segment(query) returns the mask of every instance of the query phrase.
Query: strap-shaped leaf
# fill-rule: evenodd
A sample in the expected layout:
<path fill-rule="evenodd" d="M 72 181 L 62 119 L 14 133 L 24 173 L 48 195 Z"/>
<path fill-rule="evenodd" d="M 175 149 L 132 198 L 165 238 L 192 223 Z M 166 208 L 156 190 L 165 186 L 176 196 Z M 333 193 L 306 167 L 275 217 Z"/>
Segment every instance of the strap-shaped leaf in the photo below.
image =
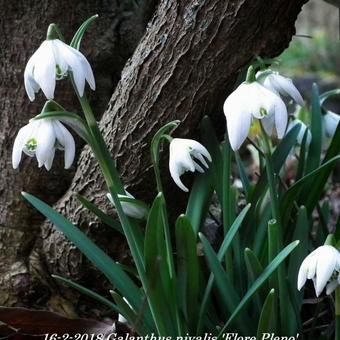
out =
<path fill-rule="evenodd" d="M 109 216 L 83 196 L 79 194 L 76 195 L 77 198 L 85 208 L 89 210 L 99 218 L 103 223 L 107 225 L 124 235 L 122 228 L 119 222 L 116 220 Z"/>
<path fill-rule="evenodd" d="M 102 304 L 107 306 L 113 310 L 118 313 L 122 312 L 120 308 L 115 304 L 99 294 L 75 282 L 71 280 L 58 275 L 52 275 L 53 278 L 70 287 L 75 289 L 81 293 L 97 301 Z"/>
<path fill-rule="evenodd" d="M 276 334 L 277 312 L 277 307 L 275 290 L 271 289 L 263 305 L 263 307 L 260 316 L 257 332 L 257 339 L 262 339 L 264 334 Z"/>
<path fill-rule="evenodd" d="M 80 251 L 96 266 L 121 293 L 121 294 L 127 298 L 135 310 L 139 310 L 142 306 L 142 297 L 139 289 L 126 273 L 105 253 L 82 232 L 63 216 L 54 210 L 45 203 L 32 195 L 26 193 L 22 193 L 23 197 L 54 224 L 71 242 L 75 244 Z M 146 312 L 144 315 L 148 315 L 150 317 Z"/>
<path fill-rule="evenodd" d="M 235 220 L 233 224 L 227 233 L 217 255 L 218 261 L 221 262 L 224 257 L 226 253 L 229 249 L 231 244 L 245 217 L 251 206 L 249 203 L 241 212 Z M 205 315 L 207 309 L 207 305 L 211 290 L 213 285 L 214 279 L 213 273 L 212 275 L 211 273 L 205 290 L 201 304 L 199 315 L 199 319 L 197 329 L 197 333 L 200 333 L 202 329 L 201 328 L 203 325 L 203 319 Z"/>
<path fill-rule="evenodd" d="M 323 135 L 322 122 L 321 108 L 318 87 L 314 82 L 312 90 L 312 99 L 311 122 L 311 136 L 312 136 L 307 159 L 306 168 L 306 173 L 310 172 L 317 168 L 320 164 L 321 155 L 322 147 L 322 139 Z"/>
<path fill-rule="evenodd" d="M 219 334 L 219 337 L 225 332 L 227 328 L 247 305 L 250 301 L 253 296 L 257 291 L 277 268 L 297 246 L 299 243 L 298 239 L 297 241 L 294 241 L 283 249 L 275 258 L 274 260 L 270 262 L 261 275 L 253 284 L 235 309 L 233 313 L 221 330 Z"/>
<path fill-rule="evenodd" d="M 199 265 L 197 255 L 197 238 L 189 220 L 185 215 L 181 215 L 176 221 L 177 267 L 177 275 L 179 302 L 182 306 L 185 317 L 187 321 L 189 330 L 195 332 L 195 327 L 197 323 L 199 304 L 198 298 L 199 294 Z"/>

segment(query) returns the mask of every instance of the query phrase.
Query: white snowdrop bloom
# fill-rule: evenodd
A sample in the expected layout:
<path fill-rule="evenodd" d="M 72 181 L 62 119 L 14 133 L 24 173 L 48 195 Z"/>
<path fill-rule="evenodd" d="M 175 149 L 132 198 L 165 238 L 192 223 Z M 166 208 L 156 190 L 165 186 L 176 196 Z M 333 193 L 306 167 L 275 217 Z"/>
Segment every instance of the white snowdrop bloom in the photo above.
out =
<path fill-rule="evenodd" d="M 328 112 L 324 115 L 323 116 L 324 128 L 325 134 L 327 138 L 331 138 L 334 136 L 335 132 L 340 120 L 340 115 L 337 114 L 331 111 L 326 111 Z"/>
<path fill-rule="evenodd" d="M 126 202 L 121 199 L 125 199 L 123 198 L 135 199 L 135 197 L 129 193 L 130 192 L 125 191 L 126 195 L 118 194 L 118 198 L 119 198 L 121 203 L 122 209 L 126 216 L 131 217 L 137 219 L 142 219 L 146 217 L 148 213 L 148 209 L 147 206 L 143 206 L 141 203 L 143 202 L 136 202 L 136 204 L 135 204 L 131 202 Z M 108 192 L 107 196 L 110 201 L 115 208 L 115 204 L 113 200 L 112 195 Z"/>
<path fill-rule="evenodd" d="M 15 140 L 12 153 L 12 164 L 14 169 L 18 168 L 21 158 L 22 152 L 31 157 L 37 156 L 36 157 L 38 161 L 38 166 L 42 168 L 43 164 L 48 171 L 52 165 L 56 149 L 64 150 L 65 154 L 64 158 L 65 160 L 65 169 L 69 168 L 72 164 L 75 156 L 75 143 L 73 137 L 60 121 L 53 119 L 41 119 L 39 120 L 32 120 L 25 126 L 20 129 Z"/>
<path fill-rule="evenodd" d="M 186 192 L 190 190 L 183 184 L 180 178 L 181 175 L 188 171 L 194 172 L 196 170 L 202 173 L 205 172 L 201 165 L 197 163 L 194 159 L 198 160 L 207 168 L 209 168 L 206 159 L 211 162 L 212 160 L 210 155 L 206 148 L 201 144 L 194 140 L 188 139 L 174 138 L 170 143 L 169 169 L 172 178 L 179 188 Z"/>
<path fill-rule="evenodd" d="M 280 97 L 266 88 L 256 81 L 250 83 L 246 82 L 242 83 L 236 90 L 229 95 L 224 104 L 223 110 L 226 117 L 228 134 L 230 143 L 233 150 L 238 150 L 247 137 L 253 118 L 260 119 L 264 129 L 268 135 L 271 135 L 275 124 L 277 135 L 280 139 L 284 136 L 287 125 L 288 116 L 286 106 Z"/>
<path fill-rule="evenodd" d="M 298 275 L 297 287 L 299 291 L 304 285 L 307 279 L 311 279 L 313 280 L 316 296 L 319 296 L 325 287 L 330 280 L 327 290 L 328 292 L 332 292 L 336 287 L 334 287 L 334 274 L 337 275 L 340 270 L 340 256 L 339 252 L 335 247 L 328 245 L 323 245 L 314 250 L 314 251 L 305 258 L 300 267 Z"/>
<path fill-rule="evenodd" d="M 26 66 L 24 74 L 24 80 L 26 91 L 31 101 L 35 100 L 35 94 L 41 88 L 43 92 L 48 99 L 53 99 L 56 81 L 56 79 L 60 79 L 66 76 L 69 71 L 73 73 L 74 80 L 78 93 L 82 97 L 84 93 L 85 81 L 86 79 L 92 89 L 95 90 L 95 82 L 93 73 L 89 63 L 82 53 L 58 39 L 54 39 L 52 40 L 45 40 L 31 57 Z"/>
<path fill-rule="evenodd" d="M 299 124 L 301 125 L 300 130 L 297 137 L 297 141 L 298 145 L 301 145 L 302 143 L 303 138 L 306 131 L 307 129 L 306 146 L 309 147 L 312 137 L 311 133 L 307 126 L 304 122 L 299 119 L 295 119 L 288 124 L 288 125 L 286 134 L 297 125 Z"/>
<path fill-rule="evenodd" d="M 304 102 L 302 97 L 300 93 L 293 83 L 292 80 L 279 74 L 279 73 L 271 70 L 267 70 L 262 72 L 258 72 L 256 76 L 258 81 L 265 87 L 269 90 L 273 92 L 278 95 L 289 97 L 297 103 L 298 105 L 303 106 Z"/>

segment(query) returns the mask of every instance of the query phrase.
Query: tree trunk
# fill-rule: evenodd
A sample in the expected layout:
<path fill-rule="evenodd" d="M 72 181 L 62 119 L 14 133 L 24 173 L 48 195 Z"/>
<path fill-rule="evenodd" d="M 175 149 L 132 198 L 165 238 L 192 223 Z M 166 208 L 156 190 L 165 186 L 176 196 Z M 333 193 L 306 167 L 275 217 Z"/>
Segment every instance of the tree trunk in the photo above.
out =
<path fill-rule="evenodd" d="M 295 31 L 294 24 L 297 16 L 306 0 L 289 0 L 263 1 L 241 0 L 229 1 L 207 0 L 163 0 L 131 59 L 126 64 L 117 87 L 101 120 L 100 125 L 106 141 L 113 156 L 117 161 L 118 168 L 126 185 L 133 194 L 147 201 L 152 201 L 154 184 L 151 169 L 149 151 L 151 138 L 162 125 L 174 119 L 179 119 L 183 122 L 177 132 L 177 136 L 192 136 L 204 114 L 216 115 L 220 122 L 223 101 L 231 90 L 239 72 L 256 55 L 273 57 L 281 53 L 287 46 Z M 84 230 L 111 254 L 117 258 L 126 256 L 121 238 L 99 225 L 93 217 L 81 207 L 72 194 L 77 191 L 104 209 L 109 209 L 105 195 L 106 188 L 98 167 L 88 147 L 85 147 L 79 158 L 76 172 L 68 190 L 55 206 L 61 212 Z M 56 273 L 79 280 L 88 287 L 101 288 L 96 279 L 97 275 L 74 247 L 54 228 L 46 221 L 42 227 L 41 239 L 36 240 L 35 247 L 28 247 L 26 253 L 30 253 L 30 264 L 45 288 L 47 275 L 41 269 L 44 262 L 47 273 Z M 17 205 L 18 201 L 17 191 L 23 188 L 27 191 L 37 191 L 27 187 L 27 182 L 21 182 L 14 190 Z M 185 197 L 170 183 L 167 190 L 178 197 Z M 26 230 L 29 223 L 29 217 L 20 218 L 22 229 Z M 87 39 L 88 46 L 95 42 L 91 34 Z M 22 176 L 30 171 L 27 160 Z M 13 136 L 19 125 L 11 127 Z M 165 178 L 169 178 L 166 168 L 162 173 Z M 25 208 L 27 212 L 32 215 L 32 209 Z M 21 87 L 19 93 L 23 98 L 23 91 Z M 112 58 L 111 65 L 115 64 L 116 60 Z M 60 171 L 55 177 L 61 176 Z M 40 176 L 39 183 L 43 182 Z"/>

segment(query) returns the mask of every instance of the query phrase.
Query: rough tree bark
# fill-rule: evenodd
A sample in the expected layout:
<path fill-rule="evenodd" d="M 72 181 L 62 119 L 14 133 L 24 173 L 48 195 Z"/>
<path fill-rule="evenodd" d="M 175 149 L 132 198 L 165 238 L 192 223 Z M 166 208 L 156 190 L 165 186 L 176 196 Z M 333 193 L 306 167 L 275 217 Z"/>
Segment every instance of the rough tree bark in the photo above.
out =
<path fill-rule="evenodd" d="M 295 31 L 294 22 L 305 0 L 254 1 L 250 0 L 221 1 L 216 0 L 162 0 L 153 19 L 150 23 L 132 58 L 128 61 L 122 73 L 120 81 L 101 120 L 100 125 L 110 149 L 126 184 L 138 197 L 148 200 L 152 199 L 153 194 L 150 188 L 154 185 L 150 174 L 149 143 L 156 130 L 165 123 L 174 119 L 179 119 L 183 122 L 177 133 L 182 136 L 192 135 L 204 114 L 220 114 L 223 101 L 232 88 L 238 73 L 255 55 L 270 57 L 280 54 L 287 46 Z M 99 169 L 86 146 L 79 158 L 77 169 L 69 189 L 56 205 L 56 208 L 89 233 L 91 237 L 102 239 L 101 234 L 106 234 L 106 230 L 98 225 L 89 214 L 80 207 L 72 193 L 78 192 L 91 199 L 101 207 L 108 208 L 105 196 L 106 191 Z M 42 235 L 31 252 L 30 261 L 31 268 L 41 268 L 41 262 L 46 265 L 48 273 L 55 273 L 82 280 L 85 285 L 98 288 L 96 280 L 83 257 L 47 221 L 42 227 Z M 116 235 L 109 234 L 103 246 L 114 256 L 122 252 L 121 241 Z M 169 190 L 176 193 L 177 189 L 172 186 Z M 89 39 L 89 45 L 94 41 Z"/>

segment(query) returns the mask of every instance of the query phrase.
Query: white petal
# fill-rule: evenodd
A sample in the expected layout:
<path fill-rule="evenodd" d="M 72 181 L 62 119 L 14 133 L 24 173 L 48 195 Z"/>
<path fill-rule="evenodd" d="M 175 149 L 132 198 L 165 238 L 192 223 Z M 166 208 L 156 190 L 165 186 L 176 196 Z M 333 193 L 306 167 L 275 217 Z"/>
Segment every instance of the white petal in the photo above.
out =
<path fill-rule="evenodd" d="M 54 121 L 53 124 L 56 136 L 56 137 L 59 142 L 64 148 L 65 156 L 64 154 L 65 169 L 66 169 L 70 168 L 73 162 L 75 155 L 75 144 L 74 139 L 70 132 L 58 121 Z"/>
<path fill-rule="evenodd" d="M 178 187 L 182 189 L 183 191 L 188 192 L 189 190 L 182 182 L 180 178 L 180 177 L 183 173 L 183 170 L 178 163 L 173 162 L 169 161 L 169 170 L 172 178 Z"/>
<path fill-rule="evenodd" d="M 37 141 L 36 156 L 39 166 L 40 167 L 45 164 L 46 161 L 50 159 L 51 155 L 54 151 L 53 151 L 56 139 L 55 133 L 51 121 L 46 120 L 42 120 L 40 124 L 39 129 L 36 136 L 35 137 Z"/>
<path fill-rule="evenodd" d="M 202 154 L 198 152 L 194 152 L 196 153 L 193 153 L 193 156 L 199 160 L 206 168 L 209 168 L 209 166 L 205 159 L 202 155 Z"/>
<path fill-rule="evenodd" d="M 244 100 L 243 95 L 244 91 L 238 91 L 240 87 L 233 92 L 233 93 L 229 95 L 224 104 L 223 108 L 227 123 L 227 128 L 229 140 L 231 146 L 234 151 L 238 150 L 247 137 L 248 135 L 251 124 L 251 112 L 249 112 L 247 105 L 244 104 Z"/>
<path fill-rule="evenodd" d="M 204 169 L 196 162 L 193 160 L 193 164 L 194 164 L 196 170 L 201 173 L 204 173 Z"/>
<path fill-rule="evenodd" d="M 55 154 L 55 149 L 54 147 L 51 151 L 51 152 L 48 158 L 45 162 L 44 165 L 47 171 L 49 171 L 51 169 L 53 162 Z"/>
<path fill-rule="evenodd" d="M 303 287 L 307 279 L 307 269 L 303 262 L 302 265 L 301 265 L 298 273 L 297 288 L 299 291 Z"/>
<path fill-rule="evenodd" d="M 273 132 L 274 125 L 275 119 L 275 115 L 271 115 L 264 117 L 261 121 L 261 123 L 267 135 L 271 136 Z"/>
<path fill-rule="evenodd" d="M 278 74 L 274 74 L 270 76 L 272 80 L 275 84 L 275 87 L 278 91 L 280 93 L 287 96 L 291 97 L 298 105 L 303 106 L 304 102 L 302 96 L 293 83 L 291 79 L 282 76 Z"/>
<path fill-rule="evenodd" d="M 32 126 L 29 124 L 20 129 L 14 142 L 12 154 L 12 165 L 15 170 L 18 167 L 21 160 L 22 151 L 30 136 L 32 130 Z"/>
<path fill-rule="evenodd" d="M 287 109 L 283 101 L 282 101 L 278 96 L 275 102 L 275 125 L 278 139 L 282 139 L 285 133 L 287 126 L 288 120 L 288 116 Z"/>
<path fill-rule="evenodd" d="M 182 139 L 187 146 L 192 148 L 193 152 L 195 156 L 199 153 L 206 157 L 210 162 L 212 161 L 211 156 L 206 148 L 200 143 L 194 140 L 190 139 Z"/>
<path fill-rule="evenodd" d="M 320 294 L 332 276 L 336 263 L 336 259 L 328 256 L 327 257 L 323 256 L 319 256 L 318 259 L 317 265 L 316 282 L 316 288 L 317 296 L 320 295 Z"/>
<path fill-rule="evenodd" d="M 340 120 L 340 115 L 337 114 L 331 111 L 327 111 L 327 113 L 323 116 L 325 132 L 327 137 L 330 138 L 331 138 L 334 136 L 335 132 Z"/>
<path fill-rule="evenodd" d="M 95 90 L 95 83 L 93 73 L 91 68 L 88 62 L 84 56 L 80 52 L 76 50 L 64 43 L 59 40 L 55 40 L 55 45 L 58 49 L 60 54 L 67 63 L 73 74 L 74 79 L 78 93 L 82 97 L 84 93 L 85 81 L 85 77 L 89 83 L 91 88 Z"/>
<path fill-rule="evenodd" d="M 28 61 L 24 72 L 24 83 L 27 94 L 30 100 L 33 101 L 35 98 L 35 92 L 37 92 L 38 91 L 40 87 L 39 86 L 34 79 L 33 75 L 33 71 L 36 60 L 36 52 L 35 52 Z"/>
<path fill-rule="evenodd" d="M 34 79 L 38 83 L 45 95 L 49 99 L 54 99 L 54 94 L 56 78 L 56 65 L 54 57 L 52 45 L 52 41 L 44 41 L 40 47 L 37 51 L 35 59 L 35 64 L 33 72 Z"/>

